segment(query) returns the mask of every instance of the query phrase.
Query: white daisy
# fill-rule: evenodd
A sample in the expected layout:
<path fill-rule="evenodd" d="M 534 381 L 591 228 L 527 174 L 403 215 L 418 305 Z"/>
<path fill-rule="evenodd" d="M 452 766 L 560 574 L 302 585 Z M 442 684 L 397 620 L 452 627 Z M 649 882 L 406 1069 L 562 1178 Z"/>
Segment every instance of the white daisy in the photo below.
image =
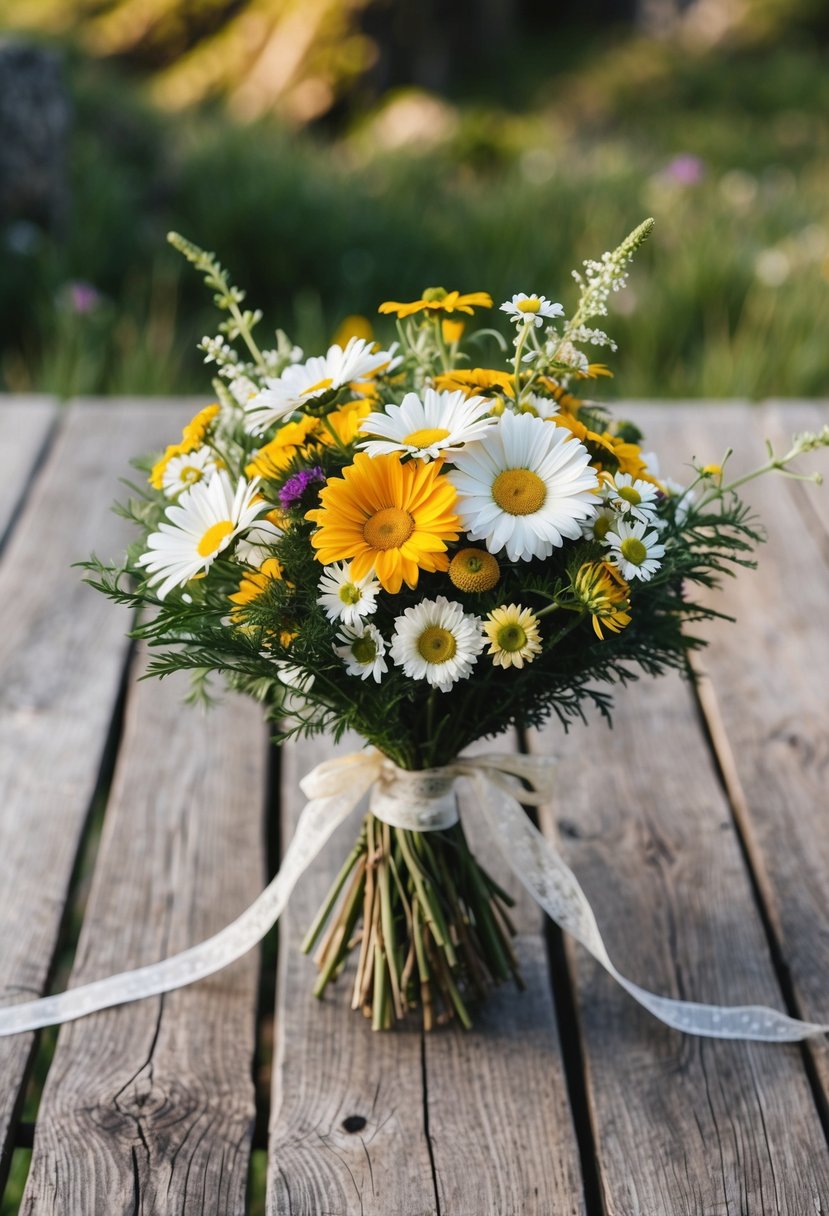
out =
<path fill-rule="evenodd" d="M 337 635 L 337 640 L 344 644 L 333 648 L 336 654 L 344 660 L 347 674 L 358 676 L 364 680 L 371 677 L 378 683 L 389 668 L 385 659 L 386 645 L 378 629 L 372 623 L 360 623 L 355 626 L 345 626 Z"/>
<path fill-rule="evenodd" d="M 581 529 L 581 535 L 587 540 L 603 542 L 608 532 L 614 529 L 618 518 L 617 513 L 608 505 L 599 505 L 596 514 L 583 523 Z"/>
<path fill-rule="evenodd" d="M 515 323 L 520 325 L 529 323 L 533 323 L 536 327 L 541 327 L 545 319 L 551 319 L 565 315 L 561 304 L 548 301 L 544 296 L 528 295 L 522 292 L 514 295 L 510 301 L 506 301 L 500 305 L 500 310 L 508 314 Z"/>
<path fill-rule="evenodd" d="M 470 443 L 455 458 L 456 467 L 447 474 L 458 494 L 456 508 L 462 527 L 471 540 L 484 540 L 491 554 L 505 549 L 510 561 L 546 558 L 567 539 L 579 539 L 583 522 L 593 518 L 600 504 L 594 492 L 599 484 L 586 447 L 563 427 L 556 427 L 530 415 L 517 415 L 507 410 L 481 440 Z"/>
<path fill-rule="evenodd" d="M 195 484 L 210 477 L 216 469 L 216 459 L 213 451 L 205 446 L 188 453 L 173 457 L 166 463 L 162 477 L 162 490 L 167 497 L 175 498 Z"/>
<path fill-rule="evenodd" d="M 341 620 L 345 626 L 356 626 L 361 618 L 372 614 L 377 610 L 376 598 L 381 586 L 371 571 L 360 580 L 353 579 L 350 562 L 342 561 L 325 567 L 323 574 L 319 582 L 320 594 L 317 601 L 324 609 L 329 621 Z"/>
<path fill-rule="evenodd" d="M 413 392 L 407 393 L 400 405 L 386 404 L 382 412 L 372 412 L 361 422 L 360 431 L 372 437 L 358 445 L 372 456 L 402 451 L 427 461 L 442 455 L 451 460 L 457 449 L 466 443 L 481 436 L 496 420 L 488 415 L 493 402 L 478 396 L 467 397 L 463 391 L 442 392 L 426 387 L 420 396 Z"/>
<path fill-rule="evenodd" d="M 617 473 L 613 478 L 605 482 L 603 489 L 604 497 L 614 510 L 627 517 L 656 525 L 659 521 L 655 518 L 659 503 L 658 487 L 649 482 L 635 478 L 630 474 Z"/>
<path fill-rule="evenodd" d="M 325 394 L 333 393 L 348 384 L 361 381 L 387 366 L 390 371 L 400 360 L 394 357 L 394 349 L 375 351 L 373 341 L 352 337 L 344 348 L 336 344 L 331 346 L 325 356 L 315 356 L 300 364 L 289 365 L 278 378 L 267 378 L 265 388 L 245 403 L 246 428 L 250 433 L 261 434 L 273 423 L 301 409 Z"/>
<path fill-rule="evenodd" d="M 659 559 L 665 554 L 665 546 L 660 543 L 658 531 L 647 531 L 649 524 L 642 521 L 629 522 L 619 516 L 614 530 L 607 533 L 603 543 L 610 548 L 610 559 L 619 569 L 625 580 L 638 579 L 647 581 L 662 567 Z"/>
<path fill-rule="evenodd" d="M 168 521 L 160 523 L 158 530 L 148 537 L 148 550 L 139 557 L 138 564 L 147 568 L 149 585 L 159 584 L 158 595 L 162 601 L 173 587 L 184 585 L 198 573 L 207 571 L 214 560 L 237 536 L 251 526 L 257 516 L 268 505 L 261 500 L 254 502 L 258 487 L 258 478 L 250 482 L 240 479 L 235 489 L 226 471 L 219 471 L 208 481 L 199 482 L 183 493 L 178 503 L 167 508 L 165 514 Z"/>
<path fill-rule="evenodd" d="M 423 600 L 418 604 L 409 608 L 395 620 L 395 629 L 390 648 L 390 655 L 395 664 L 402 667 L 406 675 L 414 679 L 425 679 L 432 686 L 446 692 L 458 680 L 468 677 L 484 644 L 481 618 L 464 613 L 462 605 L 439 595 L 436 600 Z"/>
<path fill-rule="evenodd" d="M 550 419 L 559 414 L 559 405 L 554 399 L 532 392 L 527 392 L 521 398 L 515 412 L 524 413 L 546 420 Z"/>

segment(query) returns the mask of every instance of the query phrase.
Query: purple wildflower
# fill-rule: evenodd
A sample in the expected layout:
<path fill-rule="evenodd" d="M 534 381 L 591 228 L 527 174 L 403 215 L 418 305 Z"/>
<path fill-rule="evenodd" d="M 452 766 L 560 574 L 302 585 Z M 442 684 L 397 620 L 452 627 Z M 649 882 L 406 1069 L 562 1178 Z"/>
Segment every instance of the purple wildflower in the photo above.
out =
<path fill-rule="evenodd" d="M 286 510 L 300 506 L 312 506 L 316 501 L 318 493 L 315 487 L 324 483 L 326 479 L 325 475 L 321 467 L 316 466 L 308 469 L 302 469 L 288 478 L 278 493 L 280 505 Z"/>
<path fill-rule="evenodd" d="M 692 186 L 698 184 L 705 174 L 705 164 L 700 158 L 692 154 L 684 153 L 676 156 L 664 167 L 664 177 L 680 186 Z"/>

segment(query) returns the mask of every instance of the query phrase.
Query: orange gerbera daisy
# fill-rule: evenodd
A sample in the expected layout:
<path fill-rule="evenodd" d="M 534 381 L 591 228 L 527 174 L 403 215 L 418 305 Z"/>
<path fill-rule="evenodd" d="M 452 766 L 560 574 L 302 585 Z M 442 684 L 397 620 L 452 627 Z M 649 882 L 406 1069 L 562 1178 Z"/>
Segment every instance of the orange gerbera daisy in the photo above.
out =
<path fill-rule="evenodd" d="M 403 303 L 395 301 L 387 301 L 380 305 L 378 311 L 382 314 L 394 314 L 401 319 L 423 311 L 431 315 L 448 314 L 459 312 L 471 315 L 476 307 L 492 308 L 493 302 L 491 296 L 485 292 L 479 292 L 468 294 L 461 294 L 457 291 L 447 292 L 442 286 L 425 289 L 421 298 L 413 302 Z"/>
<path fill-rule="evenodd" d="M 325 565 L 350 559 L 352 580 L 358 581 L 373 570 L 385 590 L 396 595 L 403 582 L 412 590 L 417 584 L 420 570 L 431 572 L 448 569 L 447 542 L 457 540 L 461 527 L 454 509 L 457 492 L 442 472 L 442 460 L 425 463 L 415 458 L 402 464 L 398 453 L 373 457 L 359 452 L 352 465 L 345 468 L 341 478 L 330 478 L 320 494 L 321 507 L 308 512 L 306 517 L 318 525 L 311 539 L 319 561 Z"/>

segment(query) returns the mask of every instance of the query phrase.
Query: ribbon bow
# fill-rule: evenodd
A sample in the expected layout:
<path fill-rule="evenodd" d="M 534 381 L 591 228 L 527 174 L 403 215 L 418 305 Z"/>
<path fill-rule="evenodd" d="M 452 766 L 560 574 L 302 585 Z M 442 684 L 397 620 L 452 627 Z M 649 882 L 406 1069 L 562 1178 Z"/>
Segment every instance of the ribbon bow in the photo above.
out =
<path fill-rule="evenodd" d="M 574 936 L 632 997 L 668 1026 L 706 1037 L 787 1042 L 829 1032 L 829 1026 L 800 1021 L 763 1006 L 725 1007 L 670 999 L 645 990 L 621 974 L 609 957 L 589 903 L 576 878 L 552 843 L 538 831 L 521 807 L 550 801 L 554 764 L 550 758 L 507 754 L 461 758 L 443 768 L 412 773 L 398 768 L 375 748 L 369 748 L 321 763 L 299 783 L 308 800 L 277 875 L 251 906 L 226 928 L 200 944 L 160 962 L 129 971 L 52 996 L 0 1008 L 0 1037 L 70 1021 L 105 1008 L 183 987 L 228 966 L 258 944 L 279 918 L 295 885 L 330 837 L 371 790 L 371 811 L 393 825 L 419 831 L 446 828 L 458 819 L 453 784 L 460 777 L 470 782 L 477 794 L 478 806 L 504 858 L 539 905 L 562 928 Z"/>

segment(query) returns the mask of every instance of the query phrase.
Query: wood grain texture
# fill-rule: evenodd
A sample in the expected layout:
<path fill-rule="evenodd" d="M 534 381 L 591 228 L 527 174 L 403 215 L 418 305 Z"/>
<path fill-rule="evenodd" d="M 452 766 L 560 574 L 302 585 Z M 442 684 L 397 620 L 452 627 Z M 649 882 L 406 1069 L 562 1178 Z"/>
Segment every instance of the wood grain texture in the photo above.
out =
<path fill-rule="evenodd" d="M 611 956 L 625 975 L 664 995 L 723 1004 L 759 1003 L 783 1007 L 733 825 L 696 720 L 690 691 L 674 676 L 629 687 L 618 694 L 614 729 L 610 733 L 597 720 L 555 743 L 562 759 L 554 814 L 566 856 L 587 892 Z M 577 987 L 577 1002 L 601 1181 L 607 1212 L 613 1216 L 712 1216 L 727 1212 L 799 1215 L 823 1210 L 829 1199 L 829 1157 L 799 1047 L 706 1040 L 671 1031 L 638 1006 L 584 951 L 567 943 Z"/>
<path fill-rule="evenodd" d="M 360 1012 L 351 1012 L 348 971 L 320 1002 L 311 995 L 315 966 L 297 948 L 359 829 L 359 816 L 353 816 L 333 837 L 317 863 L 301 880 L 280 923 L 280 956 L 276 1022 L 276 1054 L 269 1150 L 268 1214 L 283 1216 L 428 1216 L 437 1212 L 434 1181 L 425 1129 L 421 1034 L 416 1022 L 392 1033 L 374 1033 Z M 283 842 L 289 839 L 304 801 L 297 785 L 304 774 L 334 751 L 325 738 L 283 747 L 281 798 Z M 343 1124 L 351 1117 L 366 1121 L 351 1133 Z M 361 744 L 351 738 L 335 750 L 352 751 Z"/>
<path fill-rule="evenodd" d="M 118 477 L 129 473 L 128 461 L 135 453 L 154 447 L 168 420 L 158 406 L 139 405 L 117 410 L 106 404 L 75 404 L 69 411 L 0 562 L 0 923 L 0 1001 L 43 993 L 59 931 L 73 865 L 93 792 L 126 657 L 129 616 L 82 583 L 80 572 L 70 566 L 96 550 L 101 557 L 120 555 L 131 533 L 127 524 L 110 512 L 109 504 L 120 491 Z M 30 1034 L 0 1041 L 0 1172 L 9 1147 L 9 1130 L 34 1038 Z M 181 411 L 168 411 L 169 421 L 180 425 Z"/>
<path fill-rule="evenodd" d="M 511 983 L 503 986 L 481 1007 L 473 1011 L 474 1027 L 467 1033 L 455 1025 L 424 1037 L 429 1129 L 441 1211 L 456 1216 L 496 1213 L 500 1216 L 577 1216 L 584 1212 L 583 1185 L 556 1021 L 540 910 L 520 882 L 513 876 L 478 817 L 474 799 L 469 792 L 460 802 L 466 832 L 479 861 L 517 901 L 512 913 L 518 932 L 515 944 L 527 990 L 519 994 Z M 470 751 L 513 751 L 513 739 L 506 736 Z"/>
<path fill-rule="evenodd" d="M 711 645 L 699 662 L 708 674 L 702 702 L 772 926 L 801 1016 L 823 1023 L 829 1019 L 829 638 L 825 625 L 829 594 L 829 544 L 827 487 L 806 486 L 770 475 L 745 487 L 744 493 L 762 520 L 769 542 L 758 551 L 758 570 L 742 572 L 724 586 L 720 606 L 738 619 L 736 626 L 723 625 L 707 630 Z M 734 443 L 737 471 L 763 461 L 762 435 L 772 438 L 778 451 L 787 449 L 792 433 L 829 424 L 829 406 L 780 406 L 767 409 L 733 406 L 717 415 L 717 444 Z M 679 440 L 698 447 L 704 442 L 704 420 L 690 407 L 679 418 Z M 809 1042 L 826 1095 L 829 1099 L 829 1045 L 824 1038 Z M 825 451 L 803 456 L 799 468 L 805 472 L 821 469 L 829 479 L 829 454 Z M 755 434 L 749 454 L 744 435 Z"/>
<path fill-rule="evenodd" d="M 28 1216 L 81 1213 L 243 1216 L 255 1108 L 252 1078 L 259 955 L 254 951 L 227 969 L 188 988 L 87 1017 L 62 1028 L 40 1106 L 29 1178 L 20 1211 Z M 134 685 L 130 690 L 126 727 L 71 982 L 72 986 L 166 957 L 220 931 L 251 903 L 264 884 L 263 812 L 265 801 L 267 740 L 258 704 L 229 695 L 204 714 L 182 704 L 189 682 L 177 677 Z"/>
<path fill-rule="evenodd" d="M 594 907 L 612 958 L 627 975 L 664 994 L 719 1003 L 756 1002 L 784 1007 L 731 816 L 700 728 L 691 691 L 673 676 L 620 690 L 612 733 L 595 721 L 563 740 L 551 729 L 534 742 L 562 754 L 558 797 L 546 825 L 554 818 L 563 846 Z M 607 1214 L 702 1216 L 731 1212 L 804 1214 L 823 1210 L 829 1201 L 829 1156 L 799 1048 L 698 1039 L 668 1030 L 640 1008 L 579 948 L 567 946 L 576 981 L 590 1105 Z M 667 455 L 662 469 L 675 475 L 692 452 L 706 460 L 716 460 L 726 442 L 711 412 L 702 422 L 710 446 L 696 449 L 685 442 L 675 407 L 666 407 L 660 431 L 652 412 L 629 409 L 631 416 L 642 424 L 648 443 Z M 754 606 L 772 630 L 773 614 L 761 598 Z"/>
<path fill-rule="evenodd" d="M 0 395 L 0 424 L 3 430 L 3 441 L 0 447 L 0 544 L 22 500 L 28 483 L 36 471 L 35 465 L 57 417 L 57 405 L 51 398 L 41 396 L 11 397 Z"/>

